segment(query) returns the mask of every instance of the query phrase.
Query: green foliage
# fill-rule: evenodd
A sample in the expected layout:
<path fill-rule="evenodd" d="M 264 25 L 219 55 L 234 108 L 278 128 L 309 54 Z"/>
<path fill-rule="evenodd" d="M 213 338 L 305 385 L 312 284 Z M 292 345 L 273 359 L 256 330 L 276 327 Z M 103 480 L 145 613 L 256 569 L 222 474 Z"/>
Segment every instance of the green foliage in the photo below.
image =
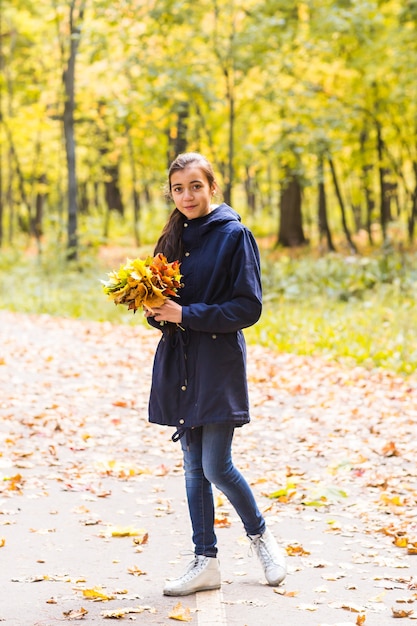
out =
<path fill-rule="evenodd" d="M 360 2 L 324 0 L 320 3 L 247 0 L 237 3 L 191 2 L 187 0 L 162 0 L 153 4 L 100 1 L 88 4 L 88 16 L 82 23 L 76 67 L 75 125 L 77 180 L 80 196 L 80 219 L 97 211 L 104 217 L 106 202 L 104 187 L 117 174 L 129 229 L 133 233 L 133 189 L 140 198 L 141 210 L 150 206 L 165 181 L 167 161 L 179 147 L 178 135 L 181 130 L 187 149 L 203 151 L 213 161 L 221 188 L 225 188 L 232 172 L 234 197 L 243 192 L 250 173 L 251 189 L 259 209 L 258 222 L 264 222 L 266 212 L 279 207 L 279 195 L 288 167 L 299 176 L 307 193 L 318 186 L 317 154 L 330 152 L 336 163 L 350 224 L 354 205 L 359 228 L 364 227 L 366 199 L 372 197 L 371 221 L 377 222 L 380 196 L 379 167 L 383 167 L 398 192 L 398 216 L 405 227 L 412 214 L 412 200 L 415 189 L 416 135 L 416 3 L 396 0 Z M 10 191 L 4 201 L 4 232 L 28 230 L 33 217 L 37 192 L 44 192 L 43 232 L 54 239 L 47 225 L 61 224 L 65 233 L 66 164 L 62 128 L 64 99 L 62 80 L 69 54 L 69 4 L 2 0 L 4 69 L 0 81 L 4 95 L 0 141 L 5 144 L 1 166 Z M 323 175 L 328 198 L 329 222 L 333 233 L 340 232 L 340 218 L 327 167 Z M 244 196 L 237 209 L 243 213 L 250 198 Z M 377 149 L 377 128 L 382 134 L 381 155 Z M 111 236 L 115 234 L 112 214 L 110 226 Z"/>
<path fill-rule="evenodd" d="M 416 305 L 412 299 L 406 298 L 393 299 L 394 294 L 380 292 L 368 297 L 365 304 L 357 301 L 343 302 L 333 302 L 326 298 L 318 298 L 303 299 L 299 302 L 292 300 L 282 300 L 267 304 L 260 322 L 246 333 L 248 340 L 276 350 L 304 355 L 314 355 L 342 361 L 350 365 L 358 364 L 368 368 L 381 367 L 403 374 L 410 374 L 417 371 L 417 340 L 415 325 L 412 321 L 416 316 Z"/>
<path fill-rule="evenodd" d="M 0 307 L 16 312 L 78 318 L 125 324 L 138 322 L 124 307 L 117 307 L 103 295 L 101 280 L 107 270 L 98 264 L 96 259 L 84 253 L 82 263 L 67 264 L 65 260 L 65 251 L 53 250 L 44 253 L 42 259 L 35 257 L 22 257 L 16 252 L 4 253 L 1 258 L 0 271 L 0 290 L 3 295 Z"/>
<path fill-rule="evenodd" d="M 346 257 L 339 255 L 328 255 L 315 260 L 309 257 L 297 260 L 293 260 L 288 257 L 283 257 L 280 261 L 268 260 L 264 263 L 264 285 L 268 300 L 282 297 L 286 300 L 321 297 L 327 298 L 331 301 L 347 301 L 364 298 L 370 290 L 386 288 L 390 284 L 392 292 L 411 296 L 416 293 L 417 285 L 417 270 L 412 255 L 391 253 L 379 254 L 374 257 Z"/>
<path fill-rule="evenodd" d="M 372 258 L 330 256 L 316 260 L 309 258 L 292 260 L 285 257 L 279 261 L 266 263 L 264 271 L 265 305 L 261 322 L 247 331 L 247 339 L 278 350 L 308 355 L 320 355 L 370 367 L 384 367 L 403 374 L 409 374 L 417 370 L 417 334 L 414 321 L 416 317 L 417 275 L 415 257 L 391 253 Z"/>
<path fill-rule="evenodd" d="M 258 343 L 274 350 L 341 360 L 351 365 L 359 364 L 366 367 L 382 367 L 404 375 L 417 372 L 417 335 L 415 321 L 417 314 L 417 265 L 415 257 L 391 253 L 368 259 L 332 256 L 319 259 L 307 258 L 295 260 L 284 257 L 273 262 L 265 256 L 263 264 L 264 312 L 259 323 L 245 331 L 248 342 Z M 80 263 L 69 265 L 65 262 L 64 251 L 46 250 L 41 260 L 37 257 L 24 257 L 13 251 L 3 253 L 0 263 L 1 308 L 19 312 L 107 321 L 117 324 L 147 324 L 140 312 L 135 315 L 124 307 L 116 306 L 102 292 L 101 279 L 120 262 L 115 260 L 111 267 L 90 250 L 84 250 Z M 143 250 L 137 254 L 150 252 Z"/>

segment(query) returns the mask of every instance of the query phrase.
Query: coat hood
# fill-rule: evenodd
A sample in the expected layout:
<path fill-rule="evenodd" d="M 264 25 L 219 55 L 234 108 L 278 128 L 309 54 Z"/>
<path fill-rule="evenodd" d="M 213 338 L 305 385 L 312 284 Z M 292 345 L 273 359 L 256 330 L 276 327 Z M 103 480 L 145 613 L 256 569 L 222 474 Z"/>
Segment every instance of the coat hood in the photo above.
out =
<path fill-rule="evenodd" d="M 192 220 L 188 220 L 184 217 L 184 222 L 188 222 L 189 226 L 198 228 L 202 234 L 222 224 L 230 222 L 240 222 L 241 218 L 239 214 L 226 203 L 223 203 L 219 205 L 206 215 Z"/>

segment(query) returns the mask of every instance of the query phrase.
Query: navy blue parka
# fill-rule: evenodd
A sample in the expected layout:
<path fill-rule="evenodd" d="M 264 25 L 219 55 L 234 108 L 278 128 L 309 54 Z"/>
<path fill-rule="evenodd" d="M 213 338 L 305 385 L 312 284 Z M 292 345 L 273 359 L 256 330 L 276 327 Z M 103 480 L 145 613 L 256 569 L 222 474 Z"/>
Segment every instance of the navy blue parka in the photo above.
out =
<path fill-rule="evenodd" d="M 191 428 L 210 423 L 231 423 L 240 426 L 250 421 L 246 369 L 246 347 L 242 329 L 252 325 L 261 317 L 262 299 L 259 252 L 253 234 L 241 223 L 240 216 L 230 207 L 223 203 L 205 216 L 191 220 L 183 219 L 183 235 L 184 257 L 180 259 L 183 287 L 179 291 L 178 301 L 182 307 L 182 325 L 170 333 L 167 326 L 161 326 L 151 318 L 147 318 L 150 324 L 161 329 L 163 333 L 155 354 L 149 405 L 149 422 L 176 427 L 176 438 Z"/>

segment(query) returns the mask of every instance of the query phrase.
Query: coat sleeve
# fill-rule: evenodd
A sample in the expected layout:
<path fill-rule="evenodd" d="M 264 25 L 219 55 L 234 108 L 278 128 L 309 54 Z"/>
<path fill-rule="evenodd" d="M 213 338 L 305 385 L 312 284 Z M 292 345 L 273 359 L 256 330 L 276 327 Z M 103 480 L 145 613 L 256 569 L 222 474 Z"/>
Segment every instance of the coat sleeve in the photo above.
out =
<path fill-rule="evenodd" d="M 194 303 L 182 308 L 182 325 L 196 331 L 223 333 L 235 332 L 255 324 L 261 315 L 262 307 L 262 295 L 260 261 L 259 251 L 255 240 L 251 232 L 246 228 L 242 230 L 230 257 L 230 267 L 223 270 L 229 270 L 230 284 L 225 300 L 216 304 L 204 303 Z"/>

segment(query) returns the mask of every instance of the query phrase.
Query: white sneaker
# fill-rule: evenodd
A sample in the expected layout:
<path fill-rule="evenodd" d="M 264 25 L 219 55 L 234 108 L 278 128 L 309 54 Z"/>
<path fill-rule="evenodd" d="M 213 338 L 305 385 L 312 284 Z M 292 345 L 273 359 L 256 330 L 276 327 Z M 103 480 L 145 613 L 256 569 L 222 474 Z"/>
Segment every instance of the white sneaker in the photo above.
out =
<path fill-rule="evenodd" d="M 252 546 L 255 550 L 264 570 L 266 579 L 269 585 L 276 586 L 280 584 L 284 579 L 287 573 L 287 567 L 284 552 L 278 545 L 270 530 L 266 529 L 262 535 L 248 535 Z"/>
<path fill-rule="evenodd" d="M 219 563 L 218 559 L 201 555 L 195 555 L 194 559 L 188 566 L 186 570 L 182 576 L 178 578 L 166 581 L 163 594 L 170 596 L 182 596 L 191 594 L 198 591 L 219 589 L 221 585 L 221 577 Z"/>

